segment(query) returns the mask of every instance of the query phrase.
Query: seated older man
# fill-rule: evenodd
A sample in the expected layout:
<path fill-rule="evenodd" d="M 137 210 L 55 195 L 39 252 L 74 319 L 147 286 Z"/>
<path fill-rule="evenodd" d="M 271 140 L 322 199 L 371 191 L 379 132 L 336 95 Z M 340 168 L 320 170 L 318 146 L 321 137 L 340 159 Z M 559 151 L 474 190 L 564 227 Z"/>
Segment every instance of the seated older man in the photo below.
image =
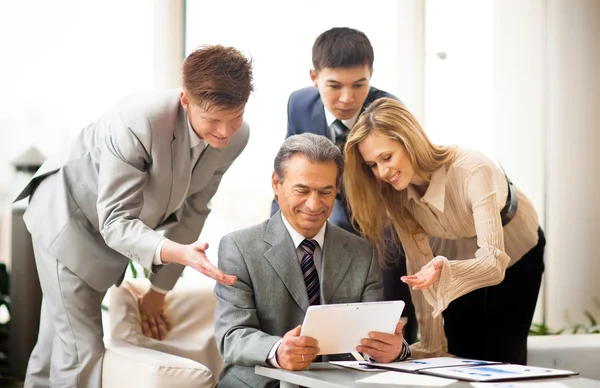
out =
<path fill-rule="evenodd" d="M 261 224 L 229 234 L 222 239 L 219 248 L 219 268 L 226 273 L 236 276 L 238 280 L 234 286 L 215 285 L 217 304 L 215 316 L 215 334 L 219 350 L 224 360 L 224 368 L 221 374 L 219 385 L 225 387 L 262 387 L 273 386 L 278 382 L 254 373 L 254 365 L 268 365 L 289 370 L 302 370 L 309 366 L 319 351 L 318 342 L 313 338 L 300 335 L 301 327 L 307 308 L 311 305 L 377 301 L 382 299 L 383 294 L 376 252 L 367 241 L 328 222 L 333 206 L 343 170 L 343 160 L 339 150 L 328 138 L 306 133 L 286 138 L 275 159 L 272 186 L 281 210 Z M 379 362 L 390 362 L 406 358 L 410 352 L 402 334 L 402 323 L 398 322 L 395 334 L 374 332 L 358 344 L 356 350 Z"/>

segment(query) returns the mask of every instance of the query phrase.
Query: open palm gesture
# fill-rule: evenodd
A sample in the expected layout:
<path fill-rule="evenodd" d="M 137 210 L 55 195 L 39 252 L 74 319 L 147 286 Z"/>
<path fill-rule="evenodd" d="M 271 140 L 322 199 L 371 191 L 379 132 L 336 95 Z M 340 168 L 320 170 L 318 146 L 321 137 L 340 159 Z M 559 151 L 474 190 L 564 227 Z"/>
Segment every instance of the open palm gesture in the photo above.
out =
<path fill-rule="evenodd" d="M 437 256 L 420 270 L 420 271 L 415 274 L 402 277 L 401 280 L 405 283 L 412 287 L 413 290 L 421 290 L 426 289 L 433 285 L 439 278 L 443 269 L 444 261 L 443 257 Z"/>

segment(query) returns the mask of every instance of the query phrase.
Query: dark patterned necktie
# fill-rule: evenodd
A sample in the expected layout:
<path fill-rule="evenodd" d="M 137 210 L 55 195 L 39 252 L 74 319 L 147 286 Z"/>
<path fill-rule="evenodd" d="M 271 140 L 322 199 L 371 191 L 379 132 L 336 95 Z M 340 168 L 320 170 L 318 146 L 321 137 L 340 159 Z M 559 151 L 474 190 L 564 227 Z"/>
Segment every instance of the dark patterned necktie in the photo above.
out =
<path fill-rule="evenodd" d="M 331 125 L 334 130 L 335 139 L 336 139 L 335 143 L 338 147 L 342 153 L 343 158 L 344 147 L 346 143 L 349 132 L 350 131 L 340 120 L 336 119 Z M 350 219 L 349 214 L 349 210 L 348 205 L 346 199 L 344 188 L 341 181 L 338 189 L 338 193 L 337 197 L 348 214 L 348 219 Z"/>
<path fill-rule="evenodd" d="M 340 149 L 343 154 L 343 150 L 346 143 L 347 137 L 349 133 L 350 129 L 339 120 L 337 119 L 332 123 L 331 127 L 334 129 L 335 143 Z"/>
<path fill-rule="evenodd" d="M 313 257 L 317 244 L 315 240 L 304 239 L 300 245 L 303 252 L 301 263 L 301 268 L 303 273 L 309 301 L 310 305 L 320 305 L 320 287 L 318 275 Z"/>

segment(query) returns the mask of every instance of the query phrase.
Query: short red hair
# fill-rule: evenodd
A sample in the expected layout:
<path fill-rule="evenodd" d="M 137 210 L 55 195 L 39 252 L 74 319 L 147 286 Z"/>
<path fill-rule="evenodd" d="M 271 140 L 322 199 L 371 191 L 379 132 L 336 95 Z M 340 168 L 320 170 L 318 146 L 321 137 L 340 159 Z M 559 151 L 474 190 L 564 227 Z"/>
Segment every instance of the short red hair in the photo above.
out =
<path fill-rule="evenodd" d="M 251 93 L 254 89 L 252 60 L 243 55 L 238 49 L 219 45 L 213 46 L 202 46 L 191 53 L 185 60 L 182 67 L 182 86 L 191 102 L 202 107 L 207 110 L 232 110 L 243 107 L 247 102 Z"/>

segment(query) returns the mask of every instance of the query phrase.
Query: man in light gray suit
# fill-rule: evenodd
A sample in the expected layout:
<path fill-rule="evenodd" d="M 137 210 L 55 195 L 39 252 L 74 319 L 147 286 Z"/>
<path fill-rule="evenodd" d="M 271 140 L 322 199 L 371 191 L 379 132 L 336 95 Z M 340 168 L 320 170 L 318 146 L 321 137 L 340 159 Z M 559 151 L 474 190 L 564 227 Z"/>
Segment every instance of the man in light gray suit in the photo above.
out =
<path fill-rule="evenodd" d="M 229 234 L 220 241 L 218 269 L 236 276 L 238 280 L 233 286 L 218 284 L 214 287 L 217 300 L 215 316 L 215 337 L 225 364 L 219 380 L 219 387 L 264 387 L 277 386 L 279 382 L 254 374 L 254 365 L 267 365 L 292 370 L 301 370 L 309 366 L 318 353 L 318 342 L 313 338 L 300 336 L 301 325 L 309 305 L 377 301 L 382 299 L 383 293 L 375 250 L 365 239 L 350 233 L 327 221 L 332 211 L 343 168 L 341 153 L 336 145 L 325 137 L 309 133 L 304 133 L 286 138 L 275 159 L 272 186 L 280 208 L 270 219 L 258 225 Z M 402 322 L 399 322 L 394 334 L 376 332 L 356 346 L 357 350 L 380 362 L 387 362 L 406 358 L 409 354 L 409 348 L 402 335 Z"/>
<path fill-rule="evenodd" d="M 221 283 L 233 284 L 237 278 L 225 274 L 209 263 L 205 255 L 207 245 L 197 241 L 210 210 L 209 201 L 215 193 L 224 174 L 246 146 L 250 130 L 242 118 L 246 103 L 253 89 L 252 62 L 236 49 L 222 46 L 207 46 L 192 52 L 182 64 L 182 89 L 141 93 L 127 98 L 89 125 L 62 151 L 47 160 L 18 198 L 31 197 L 24 219 L 32 237 L 37 268 L 43 293 L 41 320 L 38 341 L 30 357 L 24 387 L 100 387 L 104 347 L 102 339 L 101 302 L 108 288 L 122 281 L 129 260 L 133 260 L 152 272 L 153 290 L 148 293 L 140 305 L 145 328 L 153 337 L 160 337 L 167 329 L 168 324 L 163 311 L 164 296 L 155 290 L 171 290 L 186 264 Z"/>

